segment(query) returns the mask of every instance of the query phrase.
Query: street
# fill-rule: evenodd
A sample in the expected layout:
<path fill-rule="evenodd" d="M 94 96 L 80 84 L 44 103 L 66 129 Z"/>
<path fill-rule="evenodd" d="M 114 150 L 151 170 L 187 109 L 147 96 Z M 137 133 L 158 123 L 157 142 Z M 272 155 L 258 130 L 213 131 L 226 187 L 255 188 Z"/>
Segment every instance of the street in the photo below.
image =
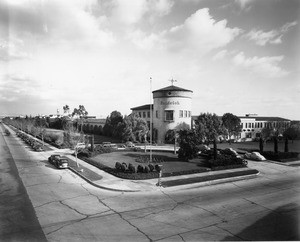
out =
<path fill-rule="evenodd" d="M 4 136 L 4 132 L 0 129 L 1 181 L 1 226 L 0 241 L 7 241 L 12 238 L 17 241 L 33 240 L 40 241 L 47 239 L 49 241 L 161 241 L 256 240 L 299 240 L 300 196 L 300 185 L 299 167 L 291 167 L 265 162 L 249 162 L 249 167 L 259 170 L 260 174 L 256 179 L 246 180 L 197 188 L 175 189 L 162 188 L 158 191 L 125 193 L 103 190 L 89 184 L 69 170 L 59 170 L 48 163 L 47 159 L 51 151 L 38 153 L 29 149 L 14 133 L 10 136 Z M 13 219 L 17 210 L 21 214 L 17 219 Z M 12 189 L 20 192 L 16 195 L 7 190 Z M 23 230 L 22 237 L 16 235 Z M 22 194 L 22 198 L 12 199 Z M 23 184 L 25 188 L 22 193 Z"/>

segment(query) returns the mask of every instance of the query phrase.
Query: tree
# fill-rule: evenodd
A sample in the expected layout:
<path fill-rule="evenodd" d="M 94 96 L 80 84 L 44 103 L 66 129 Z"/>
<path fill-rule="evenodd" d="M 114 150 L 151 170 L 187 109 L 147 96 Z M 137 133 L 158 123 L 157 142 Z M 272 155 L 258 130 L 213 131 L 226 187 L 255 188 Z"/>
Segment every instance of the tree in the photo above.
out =
<path fill-rule="evenodd" d="M 291 126 L 284 131 L 283 136 L 291 140 L 292 140 L 292 144 L 293 142 L 293 140 L 298 139 L 300 138 L 300 125 L 298 124 L 292 124 Z"/>
<path fill-rule="evenodd" d="M 82 128 L 83 122 L 82 118 L 86 117 L 88 114 L 88 113 L 83 105 L 79 105 L 79 106 L 78 110 L 77 108 L 74 108 L 74 110 L 72 114 L 72 117 L 75 117 L 73 116 L 77 117 L 77 121 L 76 124 L 78 130 L 78 117 L 80 118 L 81 130 L 82 132 Z"/>
<path fill-rule="evenodd" d="M 186 130 L 190 129 L 190 125 L 186 124 L 188 123 L 182 122 L 180 123 L 173 129 L 168 130 L 165 135 L 165 143 L 170 144 L 174 144 L 175 142 L 176 135 L 176 133 L 177 135 L 180 130 Z"/>
<path fill-rule="evenodd" d="M 83 105 L 79 105 L 79 106 L 78 110 L 77 108 L 74 108 L 74 110 L 72 114 L 73 118 L 75 116 L 82 118 L 80 117 L 84 117 L 88 115 L 88 113 Z"/>
<path fill-rule="evenodd" d="M 78 132 L 73 126 L 70 126 L 64 130 L 64 141 L 65 145 L 69 146 L 74 150 L 76 161 L 77 167 L 79 167 L 77 159 L 78 154 L 82 151 L 82 147 L 78 145 L 80 144 L 78 143 L 85 143 L 85 138 L 83 134 L 83 133 Z"/>
<path fill-rule="evenodd" d="M 121 113 L 117 111 L 113 111 L 110 115 L 110 116 L 107 117 L 106 122 L 103 128 L 103 132 L 105 136 L 114 137 L 121 137 L 122 135 L 121 136 L 122 131 L 120 131 L 120 127 L 119 123 L 122 123 L 123 121 L 123 117 Z M 119 127 L 117 126 L 119 125 Z M 117 128 L 118 127 L 118 130 Z"/>
<path fill-rule="evenodd" d="M 69 116 L 70 114 L 69 115 L 70 109 L 68 105 L 64 105 L 66 106 L 63 106 L 63 110 L 65 115 Z"/>
<path fill-rule="evenodd" d="M 229 138 L 229 142 L 231 145 L 231 140 L 232 134 L 235 138 L 242 130 L 242 127 L 240 118 L 236 116 L 231 113 L 225 113 L 222 117 L 222 125 L 226 128 Z"/>
<path fill-rule="evenodd" d="M 221 125 L 221 121 L 216 114 L 207 113 L 204 113 L 200 114 L 195 122 L 195 131 L 198 138 L 202 143 L 204 143 L 208 144 L 213 142 L 222 132 Z"/>
<path fill-rule="evenodd" d="M 270 140 L 273 136 L 273 132 L 274 133 L 273 129 L 268 127 L 266 127 L 262 129 L 261 132 L 261 137 L 265 143 L 269 138 Z"/>
<path fill-rule="evenodd" d="M 180 147 L 178 153 L 178 157 L 186 160 L 191 159 L 197 156 L 199 149 L 199 145 L 198 147 L 199 141 L 199 140 L 195 131 L 196 130 L 180 130 L 179 133 L 179 145 Z"/>
<path fill-rule="evenodd" d="M 124 117 L 122 128 L 122 134 L 121 136 L 123 141 L 137 141 L 142 142 L 143 138 L 149 133 L 149 128 L 146 121 L 142 118 L 141 118 L 136 114 L 134 113 Z"/>

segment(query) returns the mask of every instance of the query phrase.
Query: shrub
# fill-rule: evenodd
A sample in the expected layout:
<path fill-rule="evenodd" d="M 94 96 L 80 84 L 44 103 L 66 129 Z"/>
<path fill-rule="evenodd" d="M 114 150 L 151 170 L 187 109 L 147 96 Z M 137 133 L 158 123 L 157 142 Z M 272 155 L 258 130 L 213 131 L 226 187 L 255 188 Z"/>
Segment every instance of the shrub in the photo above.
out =
<path fill-rule="evenodd" d="M 272 151 L 266 151 L 262 152 L 262 154 L 266 159 L 271 160 L 279 161 L 283 159 L 291 159 L 298 158 L 299 153 L 295 152 L 280 152 L 276 153 Z"/>
<path fill-rule="evenodd" d="M 117 162 L 116 162 L 115 166 L 116 170 L 121 170 L 121 165 L 122 167 L 121 163 Z"/>
<path fill-rule="evenodd" d="M 246 166 L 246 161 L 244 159 L 237 157 L 235 157 L 231 155 L 225 154 L 221 154 L 223 155 L 218 155 L 216 159 L 215 160 L 213 159 L 209 160 L 209 164 L 211 168 L 216 167 L 224 166 L 228 166 L 237 165 Z"/>
<path fill-rule="evenodd" d="M 129 172 L 134 173 L 136 172 L 136 170 L 134 166 L 130 163 L 129 162 L 128 168 Z"/>
<path fill-rule="evenodd" d="M 149 173 L 149 168 L 150 167 L 146 166 L 144 168 L 144 173 Z"/>
<path fill-rule="evenodd" d="M 123 173 L 124 172 L 126 171 L 126 167 L 123 162 L 120 167 L 120 169 Z"/>
<path fill-rule="evenodd" d="M 142 173 L 143 173 L 144 169 L 144 167 L 140 165 L 138 165 L 137 170 L 137 172 Z"/>
<path fill-rule="evenodd" d="M 51 142 L 55 143 L 59 140 L 60 136 L 59 134 L 51 133 L 46 133 L 44 137 L 45 140 L 49 140 Z"/>
<path fill-rule="evenodd" d="M 124 165 L 127 170 L 127 163 L 123 162 L 122 165 Z"/>
<path fill-rule="evenodd" d="M 150 172 L 153 172 L 154 170 L 154 166 L 151 164 L 148 165 Z"/>
<path fill-rule="evenodd" d="M 161 171 L 161 167 L 159 165 L 155 165 L 155 169 L 158 173 L 159 172 Z"/>

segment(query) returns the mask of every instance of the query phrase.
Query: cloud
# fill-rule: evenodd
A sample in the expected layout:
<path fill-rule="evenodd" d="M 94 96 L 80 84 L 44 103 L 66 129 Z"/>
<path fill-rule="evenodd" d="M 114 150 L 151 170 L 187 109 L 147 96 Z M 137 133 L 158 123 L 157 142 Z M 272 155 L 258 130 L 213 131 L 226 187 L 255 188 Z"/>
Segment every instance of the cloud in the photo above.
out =
<path fill-rule="evenodd" d="M 238 4 L 241 9 L 244 10 L 248 11 L 251 7 L 252 6 L 248 6 L 255 0 L 235 0 L 236 4 Z"/>
<path fill-rule="evenodd" d="M 114 0 L 114 1 L 107 3 L 105 7 L 107 11 L 111 11 L 110 16 L 111 21 L 117 24 L 131 26 L 139 23 L 143 19 L 149 18 L 150 22 L 154 21 L 153 19 L 157 17 L 161 17 L 166 15 L 170 13 L 174 3 L 172 0 L 132 0 L 128 1 L 120 0 Z"/>
<path fill-rule="evenodd" d="M 241 33 L 241 30 L 237 28 L 231 28 L 227 27 L 227 20 L 222 20 L 217 22 L 209 13 L 209 8 L 203 8 L 205 9 L 200 9 L 189 17 L 185 21 L 182 25 L 175 26 L 168 31 L 163 34 L 163 36 L 167 41 L 169 48 L 173 51 L 184 49 L 189 49 L 195 52 L 202 53 L 206 53 L 214 49 L 226 46 L 229 43 L 238 35 Z"/>
<path fill-rule="evenodd" d="M 215 61 L 218 60 L 224 59 L 225 57 L 228 53 L 228 51 L 226 50 L 222 50 L 220 51 L 213 56 L 212 59 L 213 60 Z"/>
<path fill-rule="evenodd" d="M 279 66 L 279 63 L 283 60 L 284 56 L 278 56 L 268 57 L 270 56 L 263 57 L 259 57 L 255 56 L 251 58 L 247 58 L 243 52 L 239 53 L 233 57 L 233 63 L 237 66 L 242 67 L 246 69 L 251 72 L 258 74 L 264 77 L 271 78 L 279 78 L 288 75 L 288 72 L 283 69 Z"/>
<path fill-rule="evenodd" d="M 297 25 L 297 22 L 295 21 L 293 22 L 287 23 L 277 30 L 273 30 L 266 32 L 259 30 L 254 29 L 244 35 L 244 37 L 255 42 L 257 45 L 264 46 L 269 43 L 270 44 L 281 44 L 283 35 L 284 34 L 291 28 L 296 25 Z"/>
<path fill-rule="evenodd" d="M 51 48 L 54 45 L 60 45 L 64 44 L 69 47 L 81 45 L 83 46 L 106 47 L 115 43 L 114 37 L 111 31 L 105 26 L 105 16 L 94 17 L 92 10 L 94 5 L 95 7 L 98 1 L 92 0 L 82 1 L 76 0 L 72 1 L 68 0 L 64 1 L 52 0 L 54 1 L 22 0 L 23 4 L 16 4 L 12 1 L 6 4 L 0 0 L 0 15 L 10 12 L 7 17 L 3 18 L 0 24 L 0 30 L 1 42 L 5 41 L 10 43 L 17 48 L 16 41 L 23 42 L 19 46 L 32 51 L 38 45 L 45 45 Z M 20 52 L 24 48 L 19 48 Z M 9 25 L 9 31 L 6 30 Z"/>

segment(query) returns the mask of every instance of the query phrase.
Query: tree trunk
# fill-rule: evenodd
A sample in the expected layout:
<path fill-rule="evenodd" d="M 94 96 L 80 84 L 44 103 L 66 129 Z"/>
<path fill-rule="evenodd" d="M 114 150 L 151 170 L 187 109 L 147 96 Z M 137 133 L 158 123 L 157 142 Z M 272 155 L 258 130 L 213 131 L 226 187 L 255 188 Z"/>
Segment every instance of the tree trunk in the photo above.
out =
<path fill-rule="evenodd" d="M 214 150 L 213 155 L 214 160 L 216 160 L 217 156 L 217 143 L 215 138 L 214 141 L 213 146 Z"/>
<path fill-rule="evenodd" d="M 91 140 L 91 150 L 93 153 L 94 149 L 94 135 L 89 136 L 92 138 L 90 138 Z"/>
<path fill-rule="evenodd" d="M 264 142 L 262 138 L 260 138 L 259 143 L 260 154 L 261 152 L 262 154 L 264 147 Z"/>
<path fill-rule="evenodd" d="M 277 137 L 274 137 L 274 152 L 277 153 L 278 153 L 278 141 Z"/>
<path fill-rule="evenodd" d="M 284 152 L 289 152 L 289 147 L 288 146 L 289 142 L 288 144 L 288 138 L 286 138 L 285 141 L 285 145 Z"/>

